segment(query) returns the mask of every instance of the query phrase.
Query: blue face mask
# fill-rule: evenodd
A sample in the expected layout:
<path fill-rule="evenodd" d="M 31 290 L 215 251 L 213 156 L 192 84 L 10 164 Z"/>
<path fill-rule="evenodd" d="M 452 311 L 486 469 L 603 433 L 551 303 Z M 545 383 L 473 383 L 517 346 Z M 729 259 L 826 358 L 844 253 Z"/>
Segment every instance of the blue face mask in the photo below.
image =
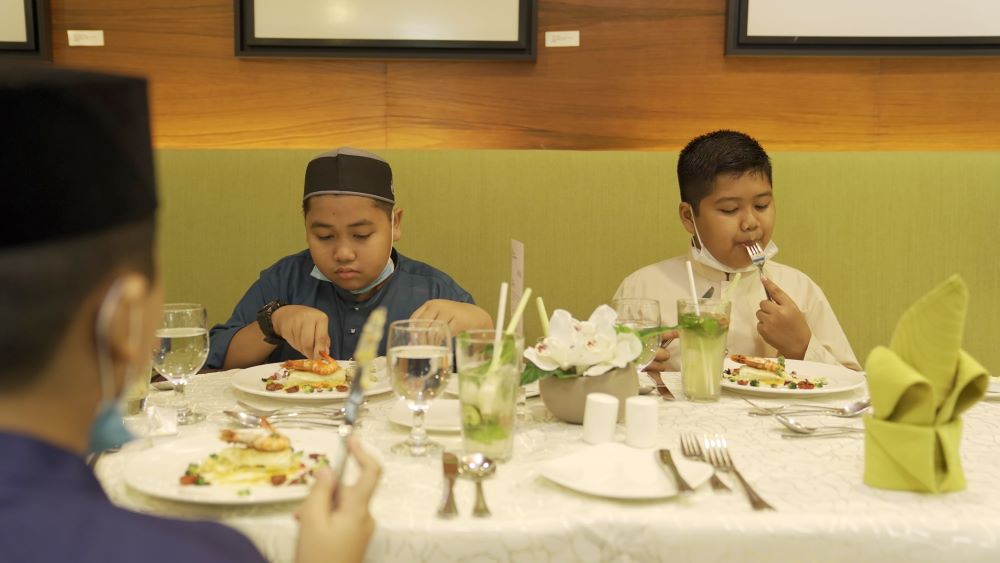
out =
<path fill-rule="evenodd" d="M 394 273 L 395 265 L 391 256 L 393 240 L 390 235 L 390 242 L 389 251 L 390 255 L 385 266 L 382 271 L 373 281 L 362 288 L 348 291 L 354 295 L 360 295 L 366 293 L 386 280 Z M 318 266 L 314 266 L 310 274 L 311 277 L 327 282 L 334 283 L 329 279 L 319 270 Z M 390 214 L 390 233 L 392 233 L 394 226 L 394 216 Z"/>
<path fill-rule="evenodd" d="M 97 318 L 97 357 L 102 399 L 97 409 L 91 428 L 88 449 L 88 453 L 95 453 L 118 447 L 133 439 L 132 434 L 125 428 L 120 407 L 120 399 L 114 391 L 114 379 L 108 335 L 109 325 L 114 308 L 120 299 L 122 288 L 120 279 L 110 289 L 99 310 Z M 130 314 L 129 337 L 134 343 L 138 335 L 136 331 L 141 327 L 141 311 L 134 307 Z M 127 379 L 132 372 L 133 365 L 127 365 L 125 374 Z"/>

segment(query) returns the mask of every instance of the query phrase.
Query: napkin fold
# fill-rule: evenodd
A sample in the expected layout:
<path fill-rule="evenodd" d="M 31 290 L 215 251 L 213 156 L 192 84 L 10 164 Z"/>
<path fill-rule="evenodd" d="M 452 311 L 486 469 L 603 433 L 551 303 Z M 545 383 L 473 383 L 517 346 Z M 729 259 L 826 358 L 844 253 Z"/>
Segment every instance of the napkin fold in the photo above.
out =
<path fill-rule="evenodd" d="M 981 365 L 961 348 L 968 302 L 968 288 L 960 276 L 953 275 L 915 303 L 904 313 L 896 327 L 889 347 L 879 346 L 870 353 L 865 365 L 874 415 L 865 417 L 865 484 L 879 488 L 940 493 L 964 489 L 966 485 L 959 454 L 962 425 L 959 415 L 981 399 L 988 387 L 989 375 Z"/>

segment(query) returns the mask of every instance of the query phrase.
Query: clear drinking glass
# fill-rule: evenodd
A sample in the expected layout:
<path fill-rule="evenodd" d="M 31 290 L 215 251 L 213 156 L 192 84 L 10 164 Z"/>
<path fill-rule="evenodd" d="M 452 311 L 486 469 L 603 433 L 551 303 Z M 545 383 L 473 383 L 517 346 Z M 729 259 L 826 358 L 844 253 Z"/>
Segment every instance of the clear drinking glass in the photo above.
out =
<path fill-rule="evenodd" d="M 177 409 L 177 423 L 183 425 L 195 423 L 204 419 L 204 415 L 188 408 L 185 396 L 185 388 L 189 377 L 195 374 L 203 367 L 209 352 L 209 339 L 206 310 L 202 305 L 194 303 L 172 303 L 164 305 L 161 324 L 156 333 L 159 344 L 153 355 L 153 367 L 174 386 L 175 398 Z"/>
<path fill-rule="evenodd" d="M 731 302 L 719 300 L 701 298 L 697 300 L 697 309 L 693 299 L 678 299 L 677 304 L 678 323 L 680 335 L 681 371 L 683 392 L 688 400 L 699 402 L 717 401 L 721 394 L 722 371 L 730 318 Z"/>
<path fill-rule="evenodd" d="M 481 453 L 497 462 L 509 459 L 512 454 L 515 425 L 516 400 L 520 386 L 524 345 L 523 337 L 519 335 L 508 335 L 504 337 L 499 357 L 494 362 L 495 330 L 474 330 L 461 333 L 456 339 L 456 354 L 459 382 L 459 398 L 462 415 L 463 448 L 466 454 Z"/>
<path fill-rule="evenodd" d="M 645 298 L 624 298 L 615 300 L 611 303 L 618 314 L 618 324 L 637 330 L 659 327 L 661 322 L 660 309 L 660 304 L 658 300 Z M 660 335 L 651 335 L 642 340 L 643 350 L 639 357 L 634 362 L 640 376 L 644 368 L 654 359 L 657 352 L 660 348 Z"/>
<path fill-rule="evenodd" d="M 407 399 L 413 415 L 413 422 L 409 439 L 390 448 L 393 453 L 418 457 L 432 455 L 441 451 L 441 445 L 428 440 L 423 424 L 428 402 L 444 391 L 451 373 L 452 351 L 451 335 L 446 322 L 432 320 L 405 320 L 392 323 L 389 328 L 387 349 L 388 369 L 393 389 L 398 396 Z"/>

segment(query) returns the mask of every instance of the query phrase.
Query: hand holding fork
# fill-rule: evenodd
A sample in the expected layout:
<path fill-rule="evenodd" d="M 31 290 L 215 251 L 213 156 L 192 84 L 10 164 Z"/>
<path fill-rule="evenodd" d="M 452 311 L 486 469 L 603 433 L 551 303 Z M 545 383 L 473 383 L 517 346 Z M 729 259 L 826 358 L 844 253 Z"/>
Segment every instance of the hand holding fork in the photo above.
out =
<path fill-rule="evenodd" d="M 766 260 L 766 256 L 758 241 L 745 247 L 754 266 L 756 266 L 760 274 L 762 281 L 764 277 L 763 271 L 763 267 Z M 766 286 L 764 287 L 767 300 L 774 301 Z"/>

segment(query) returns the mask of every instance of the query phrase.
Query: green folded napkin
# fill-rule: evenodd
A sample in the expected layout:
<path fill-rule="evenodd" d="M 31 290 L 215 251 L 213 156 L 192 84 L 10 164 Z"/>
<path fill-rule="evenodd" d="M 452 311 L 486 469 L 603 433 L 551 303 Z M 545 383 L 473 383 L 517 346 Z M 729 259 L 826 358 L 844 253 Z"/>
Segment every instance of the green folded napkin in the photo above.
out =
<path fill-rule="evenodd" d="M 962 425 L 959 415 L 981 399 L 987 389 L 989 376 L 984 368 L 961 348 L 968 301 L 968 289 L 960 276 L 954 275 L 914 304 L 905 312 L 896 327 L 889 347 L 878 346 L 869 354 L 865 366 L 874 415 L 865 417 L 865 483 L 877 488 L 934 492 L 960 491 L 966 485 L 959 455 Z"/>

